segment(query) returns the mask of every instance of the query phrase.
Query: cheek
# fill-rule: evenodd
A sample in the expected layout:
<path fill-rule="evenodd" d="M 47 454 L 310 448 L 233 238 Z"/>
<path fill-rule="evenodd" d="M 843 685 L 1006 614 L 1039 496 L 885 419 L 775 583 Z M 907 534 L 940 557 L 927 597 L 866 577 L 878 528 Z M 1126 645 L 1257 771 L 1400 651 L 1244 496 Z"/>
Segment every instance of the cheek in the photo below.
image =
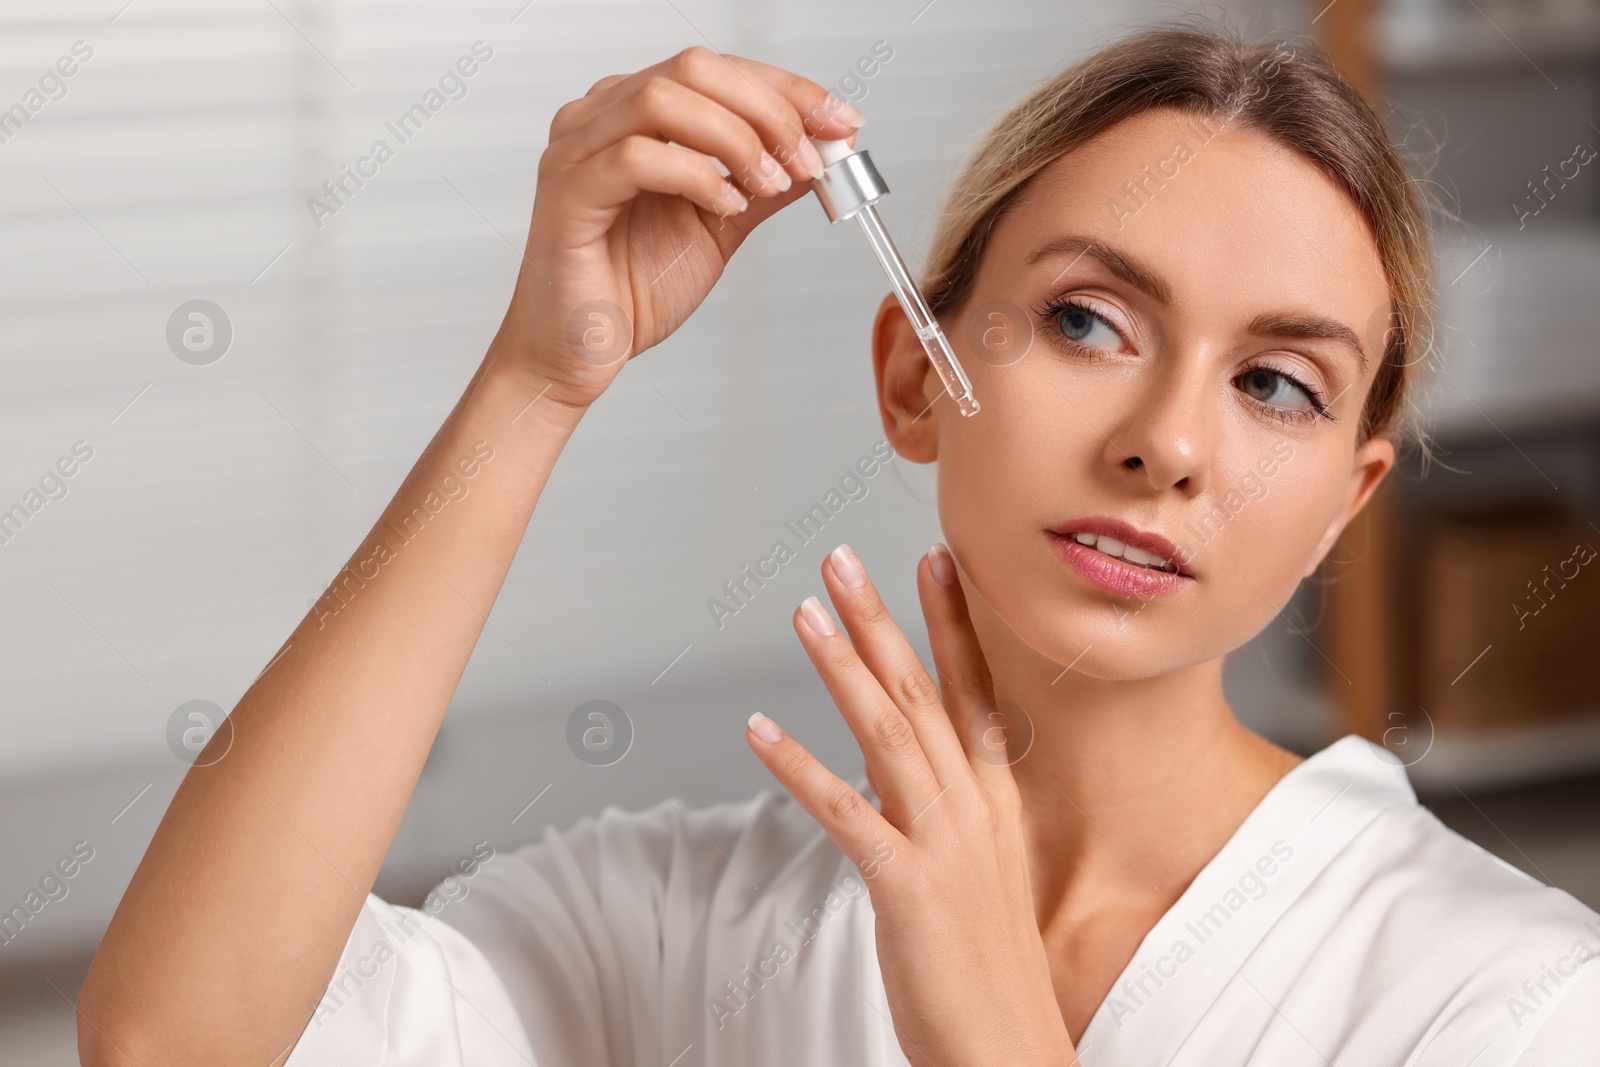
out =
<path fill-rule="evenodd" d="M 1311 446 L 1299 445 L 1295 457 L 1280 466 L 1273 477 L 1261 479 L 1266 489 L 1259 499 L 1251 500 L 1238 489 L 1232 503 L 1243 505 L 1222 524 L 1214 519 L 1228 510 L 1212 511 L 1214 531 L 1195 552 L 1192 565 L 1203 578 L 1204 612 L 1229 647 L 1244 643 L 1266 626 L 1295 591 L 1341 504 L 1348 471 L 1315 455 Z"/>
<path fill-rule="evenodd" d="M 1307 464 L 1297 472 L 1287 468 L 1268 484 L 1267 496 L 1250 502 L 1196 554 L 1195 567 L 1204 569 L 1203 595 L 1182 611 L 1181 630 L 1205 632 L 1204 647 L 1192 649 L 1196 660 L 1227 653 L 1247 643 L 1270 625 L 1296 590 L 1340 500 L 1330 489 L 1339 484 L 1337 472 L 1328 472 L 1319 482 Z"/>
<path fill-rule="evenodd" d="M 1087 512 L 1087 496 L 1102 477 L 1096 467 L 1103 462 L 1104 438 L 1043 377 L 1026 375 L 1014 366 L 973 381 L 984 408 L 976 417 L 965 419 L 943 400 L 937 405 L 941 419 L 937 477 L 939 519 L 945 541 L 956 554 L 981 601 L 1007 624 L 1004 631 L 1051 658 L 1076 656 L 1087 639 L 1078 632 L 1113 623 L 1114 617 L 1100 596 L 1090 600 L 1071 587 L 1074 580 L 1054 552 L 1044 531 L 1053 524 Z"/>
<path fill-rule="evenodd" d="M 1294 457 L 1281 465 L 1273 478 L 1263 479 L 1264 493 L 1260 500 L 1248 502 L 1235 524 L 1239 535 L 1227 550 L 1236 558 L 1223 563 L 1232 576 L 1247 575 L 1271 597 L 1262 580 L 1284 589 L 1280 600 L 1286 599 L 1290 588 L 1302 576 L 1320 542 L 1341 507 L 1349 470 L 1319 455 L 1310 445 L 1299 445 Z"/>
<path fill-rule="evenodd" d="M 974 559 L 968 570 L 983 563 L 1021 565 L 1016 550 L 1037 540 L 1042 548 L 1044 527 L 1075 514 L 1074 495 L 1091 483 L 1100 449 L 1096 432 L 1055 392 L 1049 381 L 1011 369 L 985 376 L 981 413 L 968 420 L 942 400 L 938 478 L 941 521 L 948 536 L 970 546 Z M 994 557 L 993 551 L 1003 551 L 1010 556 Z"/>

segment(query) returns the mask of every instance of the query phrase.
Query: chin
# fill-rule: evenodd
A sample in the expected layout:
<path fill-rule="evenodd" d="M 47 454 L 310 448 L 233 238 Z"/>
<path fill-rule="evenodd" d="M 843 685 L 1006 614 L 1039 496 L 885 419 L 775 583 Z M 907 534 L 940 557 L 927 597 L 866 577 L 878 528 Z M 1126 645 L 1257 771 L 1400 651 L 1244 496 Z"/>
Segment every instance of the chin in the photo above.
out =
<path fill-rule="evenodd" d="M 1012 628 L 1029 647 L 1078 674 L 1105 681 L 1137 681 L 1163 676 L 1216 659 L 1232 649 L 1217 644 L 1214 631 L 1202 626 L 1194 627 L 1174 619 L 1164 620 L 1150 617 L 1156 609 L 1150 606 L 1139 617 L 1131 614 L 1140 607 L 1136 602 L 1121 609 L 1131 613 L 1120 621 L 1102 622 L 1084 617 L 1083 609 L 1058 611 L 1030 634 Z M 1098 605 L 1091 609 L 1096 614 L 1110 609 Z M 1196 641 L 1197 634 L 1205 634 L 1206 640 Z"/>
<path fill-rule="evenodd" d="M 1250 605 L 1231 602 L 1206 611 L 1199 601 L 1200 589 L 1190 589 L 1175 597 L 1141 601 L 1079 586 L 1074 578 L 1069 583 L 1038 581 L 1012 589 L 1007 581 L 991 593 L 980 580 L 976 597 L 1014 639 L 1061 668 L 1071 667 L 1072 672 L 1104 681 L 1138 681 L 1166 675 L 1218 659 L 1248 642 L 1270 622 L 1270 616 L 1247 610 Z"/>

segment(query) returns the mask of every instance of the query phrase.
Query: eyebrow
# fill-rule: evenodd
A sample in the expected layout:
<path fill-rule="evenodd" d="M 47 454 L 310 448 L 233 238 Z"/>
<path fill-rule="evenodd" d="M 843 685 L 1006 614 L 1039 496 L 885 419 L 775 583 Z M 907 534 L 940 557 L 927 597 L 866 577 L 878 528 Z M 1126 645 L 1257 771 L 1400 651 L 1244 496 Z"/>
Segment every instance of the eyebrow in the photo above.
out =
<path fill-rule="evenodd" d="M 1261 314 L 1251 321 L 1247 331 L 1256 336 L 1302 339 L 1322 339 L 1334 341 L 1348 346 L 1358 357 L 1361 373 L 1365 373 L 1368 363 L 1368 358 L 1355 332 L 1345 325 L 1334 320 L 1303 315 Z"/>
<path fill-rule="evenodd" d="M 1069 235 L 1052 240 L 1027 255 L 1026 262 L 1030 265 L 1051 257 L 1074 254 L 1079 258 L 1088 254 L 1116 276 L 1162 303 L 1171 303 L 1171 289 L 1160 276 L 1120 252 L 1105 245 L 1077 235 Z"/>
<path fill-rule="evenodd" d="M 1093 258 L 1114 275 L 1163 304 L 1171 303 L 1171 289 L 1163 278 L 1134 259 L 1104 244 L 1079 235 L 1067 235 L 1051 240 L 1028 254 L 1025 262 L 1031 265 L 1052 257 L 1074 255 L 1074 263 L 1086 255 Z M 1363 375 L 1368 365 L 1368 358 L 1357 334 L 1345 324 L 1329 319 L 1305 314 L 1263 313 L 1249 322 L 1248 331 L 1253 336 L 1329 340 L 1348 346 L 1358 357 Z"/>

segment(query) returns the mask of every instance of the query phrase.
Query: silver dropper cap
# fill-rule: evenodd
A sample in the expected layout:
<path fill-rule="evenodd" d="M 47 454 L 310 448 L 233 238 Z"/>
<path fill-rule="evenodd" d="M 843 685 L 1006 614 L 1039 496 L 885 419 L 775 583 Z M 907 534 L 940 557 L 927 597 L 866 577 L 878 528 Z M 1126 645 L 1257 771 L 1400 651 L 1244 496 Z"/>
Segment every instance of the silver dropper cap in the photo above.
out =
<path fill-rule="evenodd" d="M 865 150 L 854 151 L 843 141 L 821 141 L 816 143 L 822 154 L 824 165 L 823 175 L 814 186 L 814 190 L 832 223 L 851 218 L 863 208 L 874 204 L 888 195 L 889 189 Z"/>

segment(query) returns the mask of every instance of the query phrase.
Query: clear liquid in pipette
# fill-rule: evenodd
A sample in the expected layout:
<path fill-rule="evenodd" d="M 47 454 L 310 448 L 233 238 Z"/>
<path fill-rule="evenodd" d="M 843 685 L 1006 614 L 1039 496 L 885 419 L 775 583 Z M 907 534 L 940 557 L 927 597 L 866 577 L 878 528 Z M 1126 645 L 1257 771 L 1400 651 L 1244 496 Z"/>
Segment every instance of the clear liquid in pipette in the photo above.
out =
<path fill-rule="evenodd" d="M 890 282 L 897 298 L 952 399 L 964 417 L 978 413 L 979 406 L 972 394 L 971 386 L 947 339 L 913 280 L 881 220 L 872 206 L 868 205 L 859 211 L 856 217 Z"/>
<path fill-rule="evenodd" d="M 925 327 L 915 330 L 936 370 L 940 370 L 942 378 L 946 378 L 947 392 L 951 394 L 962 416 L 972 416 L 980 410 L 979 404 L 973 396 L 945 335 L 936 320 Z M 959 392 L 951 389 L 951 376 L 959 383 L 961 387 Z M 948 375 L 943 368 L 949 368 Z"/>

